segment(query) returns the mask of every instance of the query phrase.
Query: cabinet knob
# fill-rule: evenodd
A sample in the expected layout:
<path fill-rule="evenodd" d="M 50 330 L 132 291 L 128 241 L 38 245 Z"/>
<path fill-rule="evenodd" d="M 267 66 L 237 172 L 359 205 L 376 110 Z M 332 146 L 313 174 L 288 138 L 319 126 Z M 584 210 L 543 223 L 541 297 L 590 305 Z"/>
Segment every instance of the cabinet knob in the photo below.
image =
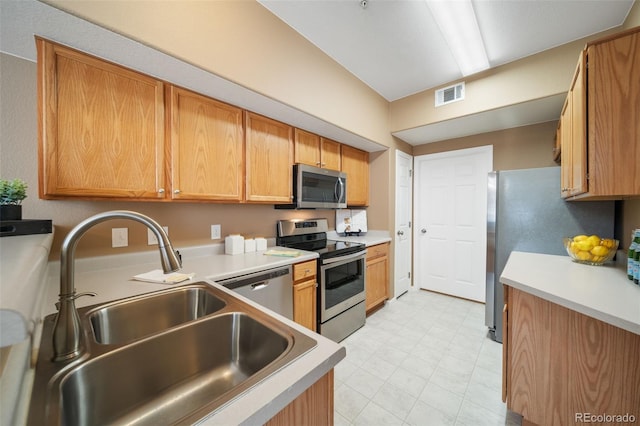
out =
<path fill-rule="evenodd" d="M 163 194 L 165 191 L 165 189 L 163 188 L 159 188 L 158 191 L 158 193 Z"/>
<path fill-rule="evenodd" d="M 424 234 L 428 233 L 427 232 L 426 228 L 422 228 L 424 229 L 421 229 L 421 233 Z"/>
<path fill-rule="evenodd" d="M 181 191 L 179 189 L 175 189 L 174 192 L 174 194 L 179 194 Z"/>
<path fill-rule="evenodd" d="M 397 233 L 398 236 L 400 236 L 404 235 L 404 232 L 401 230 L 400 229 Z"/>

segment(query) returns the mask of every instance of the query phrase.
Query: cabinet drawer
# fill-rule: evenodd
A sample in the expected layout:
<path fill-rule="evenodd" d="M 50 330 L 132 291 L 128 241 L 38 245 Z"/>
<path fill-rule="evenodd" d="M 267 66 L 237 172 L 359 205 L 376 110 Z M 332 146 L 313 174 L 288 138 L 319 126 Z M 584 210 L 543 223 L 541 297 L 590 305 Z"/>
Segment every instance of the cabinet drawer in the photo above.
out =
<path fill-rule="evenodd" d="M 316 277 L 316 260 L 309 261 L 293 265 L 293 278 L 295 282 L 312 277 Z"/>
<path fill-rule="evenodd" d="M 373 259 L 376 258 L 383 256 L 388 256 L 389 252 L 389 244 L 387 243 L 382 243 L 384 244 L 380 244 L 373 246 L 367 248 L 367 260 Z"/>

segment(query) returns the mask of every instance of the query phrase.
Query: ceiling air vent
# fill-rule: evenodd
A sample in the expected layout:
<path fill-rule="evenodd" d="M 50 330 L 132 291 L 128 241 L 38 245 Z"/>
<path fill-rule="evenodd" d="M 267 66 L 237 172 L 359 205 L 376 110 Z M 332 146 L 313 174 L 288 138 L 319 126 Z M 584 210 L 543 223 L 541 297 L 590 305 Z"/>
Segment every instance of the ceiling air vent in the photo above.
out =
<path fill-rule="evenodd" d="M 462 100 L 464 99 L 465 83 L 461 81 L 461 83 L 440 89 L 435 91 L 435 106 L 437 107 Z"/>

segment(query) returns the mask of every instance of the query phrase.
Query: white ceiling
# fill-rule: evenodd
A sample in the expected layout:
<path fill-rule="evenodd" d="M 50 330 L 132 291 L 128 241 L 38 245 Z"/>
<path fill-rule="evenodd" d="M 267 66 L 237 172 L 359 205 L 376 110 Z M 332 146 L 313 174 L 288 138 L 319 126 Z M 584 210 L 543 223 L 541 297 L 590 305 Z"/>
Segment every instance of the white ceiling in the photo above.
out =
<path fill-rule="evenodd" d="M 442 87 L 463 77 L 430 11 L 426 0 L 366 0 L 366 7 L 362 7 L 362 0 L 257 0 L 266 8 L 386 99 L 392 101 L 433 88 Z M 624 22 L 635 0 L 471 0 L 489 61 L 492 68 L 619 26 Z M 557 95 L 520 104 L 395 132 L 394 136 L 412 145 L 417 145 L 554 120 L 558 120 L 565 96 Z"/>
<path fill-rule="evenodd" d="M 360 0 L 258 0 L 261 4 L 386 99 L 392 101 L 460 79 L 462 75 L 427 6 L 427 0 L 367 0 L 367 5 L 363 8 Z M 495 67 L 621 25 L 633 4 L 633 0 L 472 0 L 474 9 L 491 67 Z"/>

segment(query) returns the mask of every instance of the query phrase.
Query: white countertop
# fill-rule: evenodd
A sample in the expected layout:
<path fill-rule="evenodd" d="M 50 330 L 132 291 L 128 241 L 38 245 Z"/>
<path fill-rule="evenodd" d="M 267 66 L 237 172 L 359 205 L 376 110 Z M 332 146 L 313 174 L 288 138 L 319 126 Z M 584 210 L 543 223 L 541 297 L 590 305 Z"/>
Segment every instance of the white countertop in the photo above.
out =
<path fill-rule="evenodd" d="M 392 240 L 390 236 L 388 231 L 381 231 L 371 230 L 360 236 L 343 236 L 334 231 L 327 232 L 327 238 L 334 240 L 342 241 L 363 243 L 368 247 L 373 246 L 379 244 L 390 242 Z"/>
<path fill-rule="evenodd" d="M 280 321 L 316 340 L 317 345 L 307 353 L 200 422 L 206 425 L 216 425 L 263 424 L 329 371 L 347 355 L 344 347 L 214 283 L 213 279 L 219 279 L 297 263 L 317 258 L 318 253 L 301 251 L 299 257 L 288 257 L 268 256 L 261 252 L 225 256 L 223 245 L 179 249 L 183 260 L 183 273 L 196 273 L 192 282 L 205 281 L 276 317 Z M 97 293 L 97 297 L 84 297 L 77 299 L 76 306 L 81 307 L 154 291 L 189 283 L 185 282 L 176 285 L 158 284 L 130 280 L 133 275 L 161 268 L 157 251 L 76 260 L 75 288 L 78 293 L 92 291 Z M 51 262 L 43 310 L 43 315 L 55 312 L 54 306 L 59 288 L 59 262 Z"/>
<path fill-rule="evenodd" d="M 500 278 L 502 283 L 612 325 L 640 335 L 640 287 L 627 279 L 626 270 L 613 264 L 601 266 L 592 266 L 575 263 L 567 256 L 538 254 L 513 251 L 510 256 Z"/>

